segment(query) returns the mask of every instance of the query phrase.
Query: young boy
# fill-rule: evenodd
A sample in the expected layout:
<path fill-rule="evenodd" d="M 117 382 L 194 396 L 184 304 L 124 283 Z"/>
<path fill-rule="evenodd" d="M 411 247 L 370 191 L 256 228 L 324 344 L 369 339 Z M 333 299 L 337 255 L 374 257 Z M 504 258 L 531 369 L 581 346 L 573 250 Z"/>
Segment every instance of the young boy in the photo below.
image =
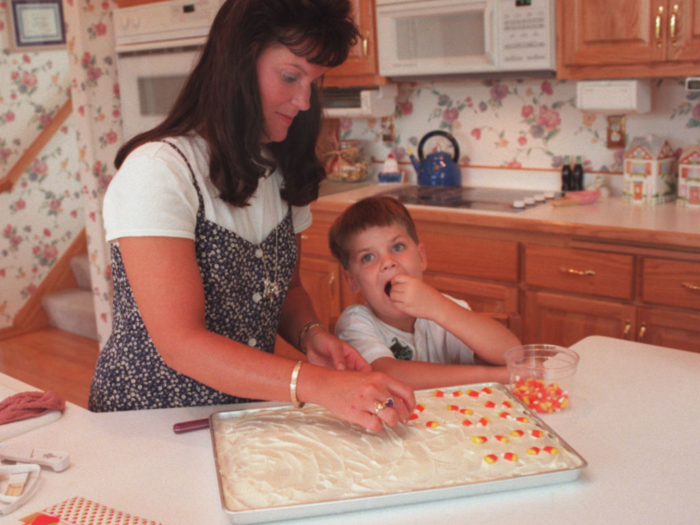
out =
<path fill-rule="evenodd" d="M 333 224 L 329 233 L 330 249 L 343 266 L 343 277 L 353 292 L 363 292 L 367 305 L 352 305 L 345 310 L 336 324 L 336 335 L 355 347 L 371 365 L 373 370 L 383 372 L 417 389 L 485 382 L 509 382 L 503 353 L 509 348 L 520 345 L 520 341 L 502 324 L 486 316 L 471 311 L 466 303 L 443 294 L 421 280 L 427 265 L 425 247 L 419 242 L 414 223 L 407 209 L 397 200 L 387 197 L 370 197 L 353 204 Z"/>

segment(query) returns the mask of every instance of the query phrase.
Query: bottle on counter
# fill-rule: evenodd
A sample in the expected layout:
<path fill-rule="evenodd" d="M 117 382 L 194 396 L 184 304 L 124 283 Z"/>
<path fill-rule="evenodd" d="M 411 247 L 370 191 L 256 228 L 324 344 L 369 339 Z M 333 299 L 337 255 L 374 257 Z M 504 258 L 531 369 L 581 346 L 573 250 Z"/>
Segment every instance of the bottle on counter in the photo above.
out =
<path fill-rule="evenodd" d="M 562 169 L 561 177 L 562 179 L 562 184 L 561 189 L 564 194 L 569 191 L 573 191 L 572 182 L 573 176 L 570 163 L 570 157 L 566 155 Z"/>
<path fill-rule="evenodd" d="M 572 191 L 582 191 L 584 188 L 583 180 L 584 178 L 584 173 L 581 160 L 581 156 L 576 156 L 576 161 L 572 173 Z"/>

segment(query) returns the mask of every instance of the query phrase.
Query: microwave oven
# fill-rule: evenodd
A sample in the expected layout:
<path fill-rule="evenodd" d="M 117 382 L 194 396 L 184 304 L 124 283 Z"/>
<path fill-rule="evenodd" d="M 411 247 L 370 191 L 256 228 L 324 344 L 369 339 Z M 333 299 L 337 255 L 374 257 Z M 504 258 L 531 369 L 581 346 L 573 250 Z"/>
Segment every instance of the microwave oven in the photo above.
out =
<path fill-rule="evenodd" d="M 378 53 L 380 74 L 386 77 L 414 77 L 506 72 L 538 72 L 553 73 L 555 69 L 555 33 L 554 0 L 377 0 Z"/>

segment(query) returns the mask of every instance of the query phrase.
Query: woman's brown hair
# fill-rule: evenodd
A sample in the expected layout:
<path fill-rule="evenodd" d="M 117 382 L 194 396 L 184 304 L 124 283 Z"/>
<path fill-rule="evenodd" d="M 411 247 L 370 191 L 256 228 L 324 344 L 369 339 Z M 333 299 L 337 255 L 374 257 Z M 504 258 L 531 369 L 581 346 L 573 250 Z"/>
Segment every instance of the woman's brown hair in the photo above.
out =
<path fill-rule="evenodd" d="M 309 62 L 333 68 L 344 62 L 359 33 L 352 20 L 349 0 L 227 0 L 218 12 L 201 55 L 168 116 L 160 125 L 131 139 L 120 148 L 114 161 L 118 169 L 129 153 L 142 144 L 168 137 L 199 133 L 208 144 L 210 153 L 210 177 L 223 200 L 235 206 L 245 206 L 267 169 L 279 168 L 285 178 L 281 196 L 292 205 L 306 205 L 317 198 L 319 185 L 326 172 L 314 151 L 320 130 L 322 115 L 319 87 L 312 85 L 309 110 L 301 112 L 295 118 L 284 141 L 266 145 L 274 158 L 265 158 L 260 141 L 264 123 L 256 69 L 258 57 L 268 46 L 278 43 L 285 45 L 296 55 L 308 57 Z"/>

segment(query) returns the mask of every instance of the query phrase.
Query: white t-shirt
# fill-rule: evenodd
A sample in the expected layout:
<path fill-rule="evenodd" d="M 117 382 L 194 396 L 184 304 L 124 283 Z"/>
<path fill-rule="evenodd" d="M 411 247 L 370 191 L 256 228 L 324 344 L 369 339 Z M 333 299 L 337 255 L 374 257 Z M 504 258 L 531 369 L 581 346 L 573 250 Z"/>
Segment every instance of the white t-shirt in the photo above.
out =
<path fill-rule="evenodd" d="M 122 237 L 149 236 L 182 237 L 194 240 L 197 213 L 199 202 L 189 169 L 180 155 L 170 146 L 162 142 L 151 142 L 138 147 L 129 154 L 107 189 L 103 207 L 104 223 L 107 241 L 114 241 Z M 200 136 L 167 138 L 181 150 L 191 165 L 203 198 L 206 218 L 254 244 L 259 244 L 284 218 L 288 209 L 288 203 L 282 200 L 279 192 L 284 179 L 278 170 L 260 179 L 257 189 L 246 207 L 234 207 L 218 198 L 219 193 L 209 178 L 209 158 L 207 144 Z M 295 233 L 300 233 L 311 225 L 312 219 L 309 206 L 299 207 L 292 206 L 292 215 Z"/>
<path fill-rule="evenodd" d="M 447 364 L 474 364 L 474 352 L 460 340 L 434 322 L 420 318 L 416 320 L 413 333 L 408 333 L 388 325 L 376 317 L 367 305 L 352 305 L 345 310 L 338 320 L 335 330 L 337 336 L 352 345 L 370 363 L 381 357 L 410 357 L 410 360 Z M 467 302 L 444 295 L 463 307 L 469 309 Z"/>

